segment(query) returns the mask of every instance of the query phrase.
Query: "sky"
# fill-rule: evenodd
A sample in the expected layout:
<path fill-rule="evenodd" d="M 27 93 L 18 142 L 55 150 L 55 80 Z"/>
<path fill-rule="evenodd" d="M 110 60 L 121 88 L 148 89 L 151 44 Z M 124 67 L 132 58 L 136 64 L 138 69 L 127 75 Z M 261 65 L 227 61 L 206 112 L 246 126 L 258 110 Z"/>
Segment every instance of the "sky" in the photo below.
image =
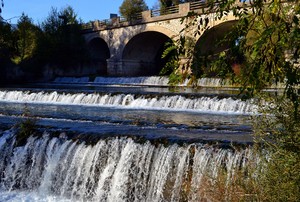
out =
<path fill-rule="evenodd" d="M 119 8 L 123 1 L 124 0 L 25 0 L 4 0 L 4 6 L 1 16 L 13 24 L 17 24 L 18 18 L 23 12 L 31 18 L 32 18 L 35 24 L 43 21 L 48 15 L 52 7 L 56 8 L 59 10 L 67 6 L 71 6 L 75 11 L 80 18 L 85 22 L 93 20 L 98 20 L 109 19 L 110 13 L 119 14 Z M 158 1 L 157 0 L 145 0 L 145 1 L 150 10 Z"/>

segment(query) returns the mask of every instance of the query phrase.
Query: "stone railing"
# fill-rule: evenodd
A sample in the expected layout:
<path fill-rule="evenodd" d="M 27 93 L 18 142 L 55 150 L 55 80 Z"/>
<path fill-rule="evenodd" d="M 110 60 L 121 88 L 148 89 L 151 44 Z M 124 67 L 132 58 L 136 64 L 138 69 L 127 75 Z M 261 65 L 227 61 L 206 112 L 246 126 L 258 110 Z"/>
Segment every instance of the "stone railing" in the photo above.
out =
<path fill-rule="evenodd" d="M 151 10 L 151 17 L 156 17 L 166 15 L 177 13 L 179 13 L 179 5 L 177 5 L 175 6 L 169 7 L 165 9 L 163 9 Z"/>
<path fill-rule="evenodd" d="M 202 13 L 206 12 L 206 8 L 209 6 L 203 1 L 199 1 L 195 2 L 185 3 L 174 6 L 169 7 L 165 9 L 149 10 L 139 13 L 130 20 L 126 19 L 123 17 L 117 17 L 110 19 L 93 21 L 82 25 L 83 30 L 86 31 L 103 30 L 116 28 L 120 27 L 129 26 L 147 23 L 161 21 L 165 20 L 169 20 L 186 16 L 189 12 L 193 12 Z M 237 0 L 237 3 L 240 3 L 240 0 Z M 218 2 L 215 3 L 218 4 Z"/>

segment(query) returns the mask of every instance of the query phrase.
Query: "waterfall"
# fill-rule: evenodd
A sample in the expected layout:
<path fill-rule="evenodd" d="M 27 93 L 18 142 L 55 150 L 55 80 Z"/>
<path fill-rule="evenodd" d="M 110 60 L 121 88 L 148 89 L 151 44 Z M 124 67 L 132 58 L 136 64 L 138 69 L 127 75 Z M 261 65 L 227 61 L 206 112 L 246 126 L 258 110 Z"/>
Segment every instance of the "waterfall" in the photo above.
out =
<path fill-rule="evenodd" d="M 94 81 L 94 83 L 101 84 L 111 84 L 109 85 L 116 84 L 114 85 L 118 84 L 137 85 L 145 85 L 164 86 L 168 86 L 168 81 L 169 81 L 167 77 L 164 77 L 152 76 L 150 77 L 96 77 Z"/>
<path fill-rule="evenodd" d="M 228 87 L 232 86 L 232 82 L 231 84 L 230 80 L 226 79 L 216 78 L 200 78 L 202 79 L 198 79 L 197 84 L 198 86 L 207 87 Z"/>
<path fill-rule="evenodd" d="M 137 85 L 158 86 L 169 86 L 169 79 L 168 77 L 160 76 L 150 76 L 148 77 L 97 77 L 91 82 L 95 84 L 108 85 Z M 228 87 L 232 86 L 231 82 L 229 80 L 225 80 L 218 78 L 201 78 L 197 80 L 197 85 L 203 87 Z M 72 84 L 81 83 L 87 83 L 90 81 L 89 77 L 58 77 L 52 82 L 57 83 L 68 83 Z M 187 79 L 181 84 L 178 85 L 180 86 L 188 86 L 189 81 L 191 80 Z"/>
<path fill-rule="evenodd" d="M 256 112 L 256 107 L 251 100 L 245 101 L 238 99 L 229 98 L 207 97 L 193 97 L 190 98 L 179 95 L 167 96 L 152 95 L 154 96 L 126 94 L 105 94 L 93 93 L 89 94 L 83 93 L 77 93 L 73 94 L 69 93 L 48 92 L 44 92 L 14 91 L 0 91 L 0 101 L 11 102 L 21 102 L 36 103 L 81 105 L 104 106 L 122 107 L 131 108 L 149 109 L 170 110 L 191 110 L 197 112 L 207 112 L 230 113 L 247 114 Z"/>
<path fill-rule="evenodd" d="M 43 196 L 55 196 L 57 200 L 61 198 L 73 201 L 110 201 L 114 202 L 123 201 L 191 201 L 212 200 L 208 194 L 203 194 L 203 187 L 209 182 L 214 183 L 214 179 L 225 173 L 226 186 L 224 188 L 229 190 L 231 182 L 237 170 L 246 169 L 249 160 L 254 159 L 251 148 L 236 150 L 218 148 L 218 147 L 200 144 L 192 144 L 180 146 L 176 144 L 165 146 L 161 144 L 153 144 L 148 141 L 140 144 L 129 138 L 111 138 L 100 140 L 93 145 L 88 145 L 83 142 L 69 140 L 66 136 L 53 137 L 46 133 L 38 137 L 29 137 L 24 145 L 15 147 L 16 138 L 13 130 L 9 130 L 0 136 L 0 191 L 0 201 L 2 195 L 9 195 L 6 193 L 29 192 Z"/>

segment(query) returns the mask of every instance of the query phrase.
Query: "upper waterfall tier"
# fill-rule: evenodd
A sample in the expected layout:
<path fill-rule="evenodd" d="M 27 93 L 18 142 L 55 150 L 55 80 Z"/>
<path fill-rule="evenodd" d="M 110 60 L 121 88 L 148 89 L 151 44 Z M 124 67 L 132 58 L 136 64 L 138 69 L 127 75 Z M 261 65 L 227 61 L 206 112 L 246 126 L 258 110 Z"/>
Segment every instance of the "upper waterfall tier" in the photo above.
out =
<path fill-rule="evenodd" d="M 87 77 L 59 77 L 55 78 L 54 83 L 74 83 L 72 84 L 85 83 L 90 82 L 90 83 L 106 85 L 138 85 L 159 86 L 169 86 L 169 81 L 168 77 L 152 76 L 148 77 L 96 77 L 94 80 Z M 198 79 L 197 84 L 198 86 L 209 87 L 214 87 L 231 86 L 230 82 L 227 80 L 223 80 L 219 78 L 200 78 L 202 79 Z M 189 78 L 182 83 L 178 85 L 180 86 L 188 86 L 189 80 Z"/>
<path fill-rule="evenodd" d="M 84 93 L 73 93 L 75 94 L 67 93 L 51 92 L 7 91 L 0 91 L 0 101 L 11 102 L 21 102 L 49 104 L 81 105 L 83 105 L 117 107 L 128 108 L 144 109 L 167 110 L 185 110 L 197 112 L 212 113 L 228 113 L 247 114 L 256 112 L 256 106 L 250 102 L 252 100 L 244 101 L 236 99 L 230 97 L 226 98 L 210 97 L 187 97 L 180 95 L 167 96 L 165 95 L 145 95 L 123 94 L 108 94 L 92 93 L 88 94 Z"/>

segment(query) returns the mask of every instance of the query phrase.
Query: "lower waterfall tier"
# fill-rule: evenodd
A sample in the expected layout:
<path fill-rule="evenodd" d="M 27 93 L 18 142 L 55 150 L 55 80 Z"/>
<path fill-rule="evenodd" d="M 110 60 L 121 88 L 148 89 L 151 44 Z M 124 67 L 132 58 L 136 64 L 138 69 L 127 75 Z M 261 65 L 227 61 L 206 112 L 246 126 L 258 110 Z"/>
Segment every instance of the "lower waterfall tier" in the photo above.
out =
<path fill-rule="evenodd" d="M 148 141 L 137 143 L 132 138 L 121 137 L 107 138 L 90 145 L 81 140 L 72 140 L 63 134 L 54 136 L 46 133 L 36 136 L 31 136 L 21 144 L 15 129 L 11 129 L 0 134 L 0 200 L 18 199 L 20 194 L 24 197 L 33 197 L 40 196 L 39 200 L 46 197 L 53 196 L 56 201 L 116 201 L 189 201 L 214 200 L 214 195 L 220 191 L 218 182 L 222 179 L 224 199 L 228 200 L 232 197 L 233 183 L 236 175 L 247 177 L 248 166 L 255 164 L 259 161 L 250 148 L 228 149 L 210 145 L 198 144 L 192 144 L 180 145 L 176 144 L 164 145 L 159 143 L 155 144 Z"/>

